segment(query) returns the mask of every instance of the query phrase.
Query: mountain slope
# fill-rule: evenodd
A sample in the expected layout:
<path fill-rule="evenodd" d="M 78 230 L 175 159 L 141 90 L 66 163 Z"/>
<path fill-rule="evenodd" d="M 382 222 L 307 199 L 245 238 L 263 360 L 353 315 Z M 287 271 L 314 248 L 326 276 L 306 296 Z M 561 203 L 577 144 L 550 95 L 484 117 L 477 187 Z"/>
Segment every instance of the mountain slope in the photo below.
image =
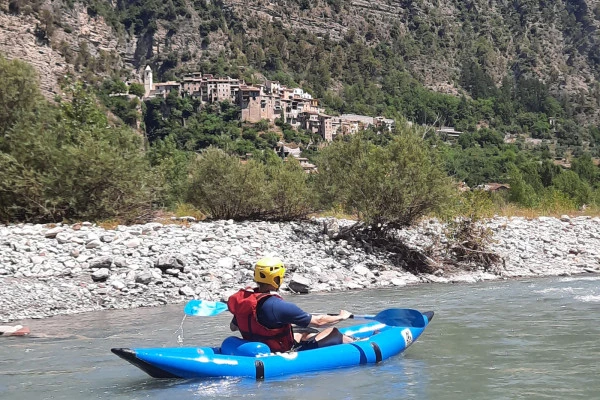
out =
<path fill-rule="evenodd" d="M 405 70 L 427 87 L 440 92 L 478 96 L 464 71 L 498 86 L 506 76 L 536 78 L 546 84 L 553 95 L 571 108 L 570 112 L 582 122 L 598 122 L 600 106 L 600 0 L 401 0 L 316 0 L 174 0 L 119 0 L 115 1 L 87 0 L 83 3 L 47 2 L 36 0 L 10 0 L 0 15 L 0 52 L 32 62 L 40 72 L 43 90 L 56 92 L 58 78 L 71 68 L 90 81 L 114 71 L 132 79 L 139 79 L 141 69 L 149 62 L 160 78 L 168 79 L 190 70 L 243 75 L 248 69 L 260 71 L 270 77 L 289 78 L 321 95 L 330 90 L 339 92 L 342 85 L 362 80 L 384 85 L 384 77 L 394 70 Z"/>

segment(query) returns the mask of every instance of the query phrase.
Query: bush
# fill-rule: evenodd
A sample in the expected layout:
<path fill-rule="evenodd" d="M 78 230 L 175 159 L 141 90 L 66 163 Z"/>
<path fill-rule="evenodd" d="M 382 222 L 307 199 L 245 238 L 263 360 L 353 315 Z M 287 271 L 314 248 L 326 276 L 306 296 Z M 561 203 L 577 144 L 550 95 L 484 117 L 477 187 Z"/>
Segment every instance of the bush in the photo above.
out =
<path fill-rule="evenodd" d="M 149 215 L 153 191 L 149 187 L 149 166 L 142 152 L 142 140 L 134 132 L 126 128 L 117 129 L 109 126 L 105 115 L 100 112 L 93 98 L 79 85 L 68 91 L 73 101 L 62 103 L 59 110 L 49 109 L 43 118 L 33 122 L 23 121 L 16 125 L 2 147 L 0 154 L 0 218 L 8 221 L 21 220 L 39 222 L 49 222 L 65 220 L 96 220 L 113 218 L 128 222 Z"/>
<path fill-rule="evenodd" d="M 198 158 L 192 162 L 190 186 L 186 200 L 214 219 L 233 219 L 238 220 L 260 216 L 264 204 L 268 202 L 267 191 L 265 185 L 265 166 L 252 160 L 243 165 L 237 157 L 229 155 L 222 150 L 211 147 L 203 152 Z"/>
<path fill-rule="evenodd" d="M 537 204 L 538 198 L 533 187 L 526 182 L 521 171 L 513 164 L 509 164 L 508 171 L 510 188 L 509 193 L 509 200 L 526 207 L 532 207 Z"/>
<path fill-rule="evenodd" d="M 186 200 L 214 219 L 230 219 L 241 220 L 251 218 L 289 220 L 303 217 L 312 210 L 312 192 L 307 185 L 307 175 L 296 160 L 284 163 L 278 160 L 265 165 L 259 161 L 253 159 L 243 164 L 238 157 L 227 154 L 222 150 L 211 147 L 203 152 L 193 163 L 191 170 L 191 182 Z"/>
<path fill-rule="evenodd" d="M 268 190 L 272 201 L 271 206 L 271 210 L 266 213 L 276 219 L 289 220 L 303 218 L 314 209 L 315 196 L 308 183 L 308 176 L 304 171 L 299 162 L 293 157 L 288 157 L 285 162 L 268 166 Z"/>
<path fill-rule="evenodd" d="M 134 82 L 129 85 L 129 93 L 138 97 L 143 97 L 145 93 L 145 89 L 143 84 L 137 83 Z"/>
<path fill-rule="evenodd" d="M 570 171 L 565 171 L 558 175 L 553 181 L 553 187 L 566 195 L 574 202 L 577 207 L 588 204 L 592 197 L 592 190 L 588 184 L 580 179 L 576 172 Z"/>
<path fill-rule="evenodd" d="M 330 208 L 339 202 L 349 214 L 356 214 L 363 225 L 371 225 L 375 230 L 382 230 L 409 225 L 425 214 L 433 211 L 447 202 L 453 190 L 450 180 L 440 167 L 436 156 L 415 131 L 407 129 L 392 137 L 386 147 L 377 146 L 367 140 L 360 134 L 354 136 L 348 141 L 335 142 L 324 149 L 318 159 L 319 173 L 315 179 L 323 207 Z"/>
<path fill-rule="evenodd" d="M 8 60 L 0 54 L 0 79 L 3 83 L 0 89 L 0 140 L 5 132 L 18 120 L 25 117 L 34 110 L 39 103 L 41 98 L 37 77 L 33 68 L 24 62 L 17 60 Z"/>

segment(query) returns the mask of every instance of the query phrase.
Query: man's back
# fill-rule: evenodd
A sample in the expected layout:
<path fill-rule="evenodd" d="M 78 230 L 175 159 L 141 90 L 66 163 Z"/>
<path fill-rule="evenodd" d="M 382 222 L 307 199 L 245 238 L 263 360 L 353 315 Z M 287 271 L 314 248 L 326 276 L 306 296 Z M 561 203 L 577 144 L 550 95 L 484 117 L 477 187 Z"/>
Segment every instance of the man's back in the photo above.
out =
<path fill-rule="evenodd" d="M 293 324 L 302 327 L 307 327 L 310 323 L 311 319 L 311 315 L 305 312 L 294 304 L 286 301 L 276 296 L 270 296 L 259 303 L 257 310 L 257 318 L 260 324 L 268 328 L 273 329 L 278 328 L 286 324 Z"/>

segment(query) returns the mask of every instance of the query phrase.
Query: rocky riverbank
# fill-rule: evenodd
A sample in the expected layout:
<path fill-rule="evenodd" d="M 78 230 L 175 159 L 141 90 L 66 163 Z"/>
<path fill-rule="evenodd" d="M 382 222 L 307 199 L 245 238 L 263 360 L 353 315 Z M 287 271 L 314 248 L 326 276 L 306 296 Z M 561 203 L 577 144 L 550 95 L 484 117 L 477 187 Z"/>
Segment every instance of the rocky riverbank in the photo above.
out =
<path fill-rule="evenodd" d="M 331 226 L 325 235 L 324 220 L 285 223 L 220 221 L 179 224 L 151 223 L 133 226 L 119 226 L 113 230 L 106 230 L 89 223 L 49 226 L 28 224 L 0 226 L 0 322 L 4 322 L 112 308 L 131 308 L 184 302 L 193 298 L 222 300 L 239 288 L 252 282 L 253 263 L 260 257 L 271 254 L 281 257 L 286 263 L 288 274 L 283 289 L 297 291 L 331 291 L 381 287 L 397 287 L 424 282 L 468 282 L 529 276 L 568 275 L 582 273 L 600 273 L 600 218 L 563 216 L 559 219 L 543 217 L 532 220 L 521 218 L 495 218 L 485 223 L 493 234 L 492 250 L 502 257 L 500 265 L 491 272 L 478 267 L 468 271 L 438 269 L 435 273 L 414 275 L 393 264 L 394 255 L 384 250 L 365 244 L 358 246 L 343 240 L 331 240 Z M 434 220 L 429 220 L 399 233 L 407 245 L 418 251 L 446 241 L 443 225 Z"/>

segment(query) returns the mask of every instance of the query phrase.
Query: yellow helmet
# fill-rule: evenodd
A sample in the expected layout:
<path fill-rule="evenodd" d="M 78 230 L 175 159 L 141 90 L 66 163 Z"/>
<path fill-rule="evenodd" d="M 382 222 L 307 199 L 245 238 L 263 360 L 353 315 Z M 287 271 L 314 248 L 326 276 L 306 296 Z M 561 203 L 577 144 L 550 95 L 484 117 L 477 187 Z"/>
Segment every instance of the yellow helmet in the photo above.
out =
<path fill-rule="evenodd" d="M 283 261 L 275 257 L 266 257 L 261 259 L 256 263 L 254 273 L 254 279 L 256 282 L 268 284 L 278 289 L 283 282 L 283 278 L 286 270 Z"/>

